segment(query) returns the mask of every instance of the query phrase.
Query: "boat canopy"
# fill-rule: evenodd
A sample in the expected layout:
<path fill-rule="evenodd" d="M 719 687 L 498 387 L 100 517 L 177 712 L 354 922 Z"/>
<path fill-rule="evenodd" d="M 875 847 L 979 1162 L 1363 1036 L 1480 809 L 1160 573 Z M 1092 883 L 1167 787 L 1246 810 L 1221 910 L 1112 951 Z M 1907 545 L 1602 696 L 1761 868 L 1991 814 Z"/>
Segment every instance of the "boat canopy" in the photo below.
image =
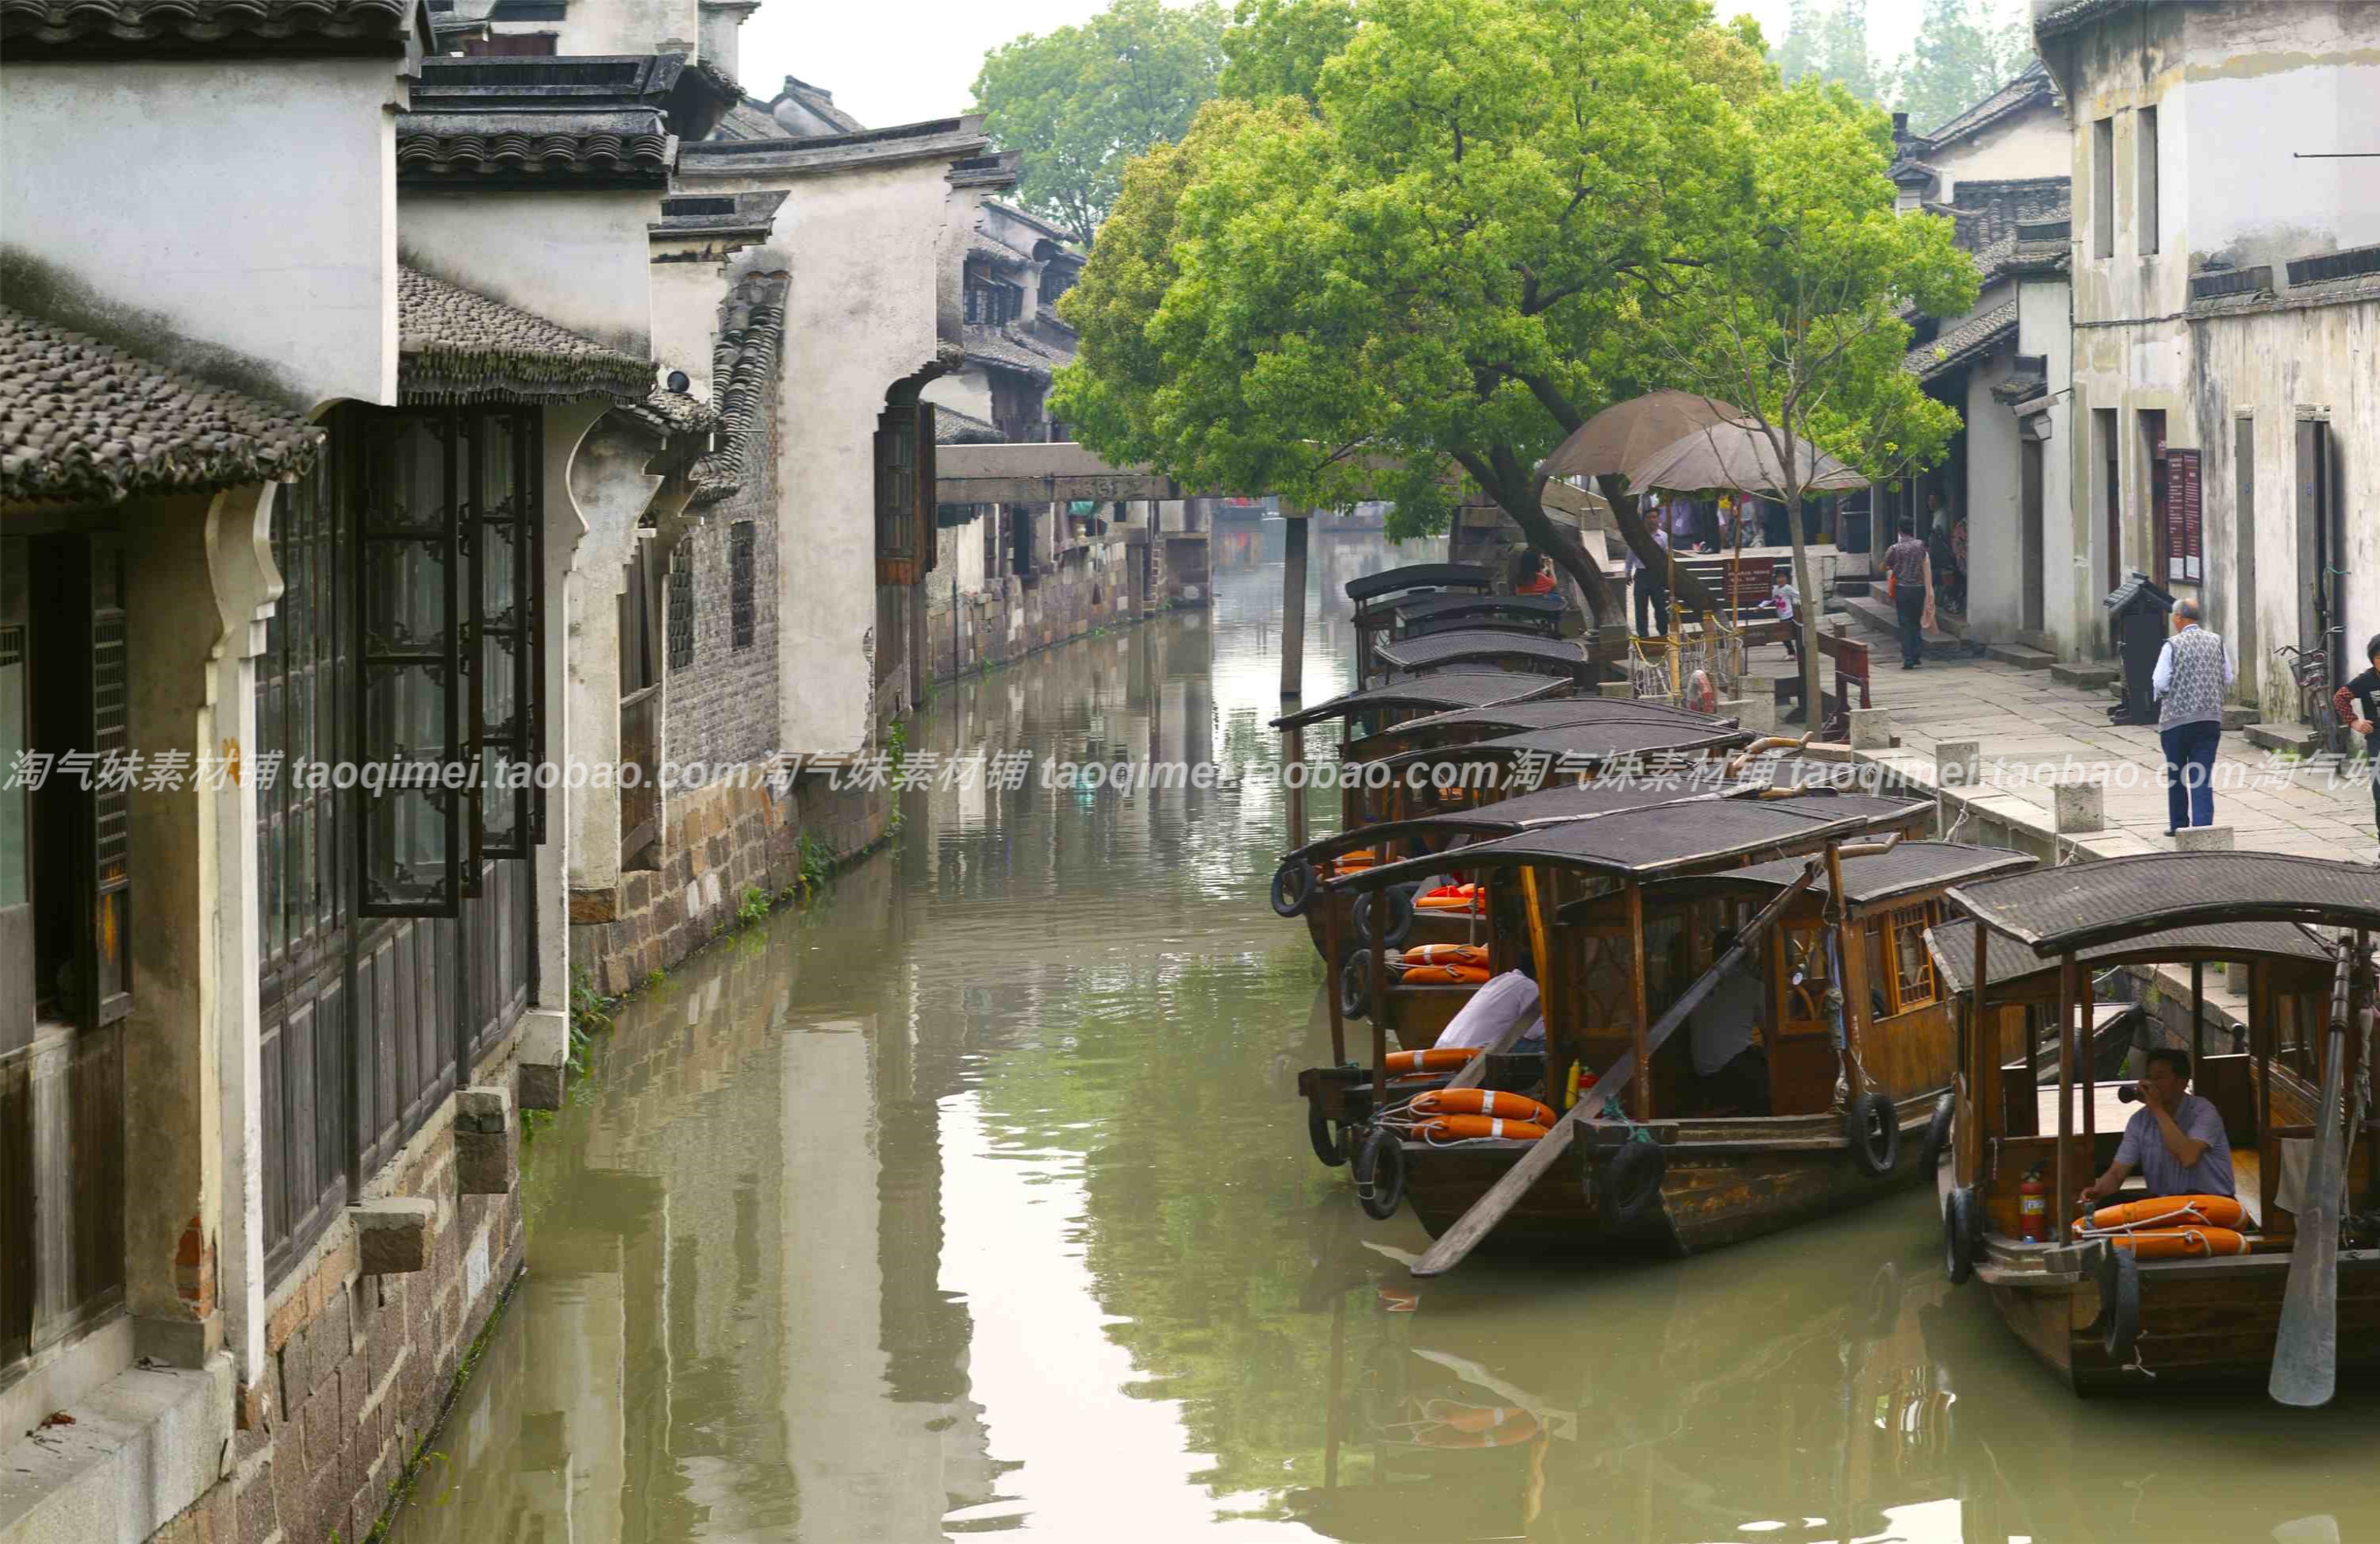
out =
<path fill-rule="evenodd" d="M 1494 577 L 1487 568 L 1478 565 L 1439 563 L 1406 565 L 1351 579 L 1344 584 L 1344 594 L 1358 605 L 1403 591 L 1423 589 L 1491 590 Z"/>
<path fill-rule="evenodd" d="M 1371 711 L 1415 708 L 1437 713 L 1558 696 L 1573 687 L 1568 678 L 1498 671 L 1445 671 L 1345 694 L 1272 720 L 1275 729 L 1289 729 Z"/>
<path fill-rule="evenodd" d="M 1973 918 L 2046 957 L 2168 930 L 2207 924 L 2282 921 L 2369 930 L 2380 928 L 2380 869 L 2344 861 L 2268 853 L 2170 853 L 2122 857 L 2049 869 L 1955 887 L 1949 896 Z"/>
<path fill-rule="evenodd" d="M 1687 756 L 1693 752 L 1746 745 L 1755 736 L 1728 722 L 1693 714 L 1694 723 L 1682 723 L 1660 717 L 1620 716 L 1532 730 L 1465 744 L 1419 748 L 1379 758 L 1379 764 L 1393 767 L 1422 761 L 1462 762 L 1500 762 L 1532 755 L 1547 756 L 1568 771 L 1585 771 L 1625 757 Z M 1666 774 L 1682 778 L 1688 768 Z"/>
<path fill-rule="evenodd" d="M 2186 927 L 2159 930 L 2078 951 L 2078 960 L 2095 969 L 2116 964 L 2203 961 L 2259 961 L 2329 968 L 2336 958 L 2317 937 L 2297 923 L 2269 921 Z M 1973 988 L 1975 922 L 1962 918 L 1928 930 L 1927 944 L 1947 992 L 1959 996 Z M 2054 990 L 2060 967 L 2056 958 L 2045 960 L 2004 947 L 1987 950 L 1987 969 L 1996 998 L 2004 990 L 2019 996 L 2039 990 Z"/>
<path fill-rule="evenodd" d="M 1577 668 L 1589 663 L 1586 650 L 1578 643 L 1525 633 L 1468 628 L 1401 638 L 1374 644 L 1374 653 L 1382 663 L 1397 671 L 1416 672 L 1442 668 L 1461 663 L 1496 659 L 1516 659 Z"/>
<path fill-rule="evenodd" d="M 1325 837 L 1287 856 L 1313 859 L 1397 839 L 1470 835 L 1503 836 L 1538 826 L 1595 818 L 1658 806 L 1673 806 L 1713 798 L 1752 796 L 1768 786 L 1758 782 L 1696 787 L 1658 786 L 1652 779 L 1631 779 L 1553 787 L 1477 807 L 1375 823 Z"/>
<path fill-rule="evenodd" d="M 1475 739 L 1588 724 L 1620 723 L 1658 723 L 1707 730 L 1713 727 L 1732 728 L 1734 723 L 1687 710 L 1633 699 L 1564 696 L 1453 710 L 1408 720 L 1343 744 L 1341 758 L 1353 762 L 1397 753 L 1393 748 L 1383 749 L 1383 743 L 1421 733 L 1446 734 L 1458 744 L 1468 730 Z"/>
<path fill-rule="evenodd" d="M 1698 865 L 1722 862 L 1767 850 L 1843 838 L 1929 811 L 1932 803 L 1848 794 L 1793 793 L 1782 797 L 1711 800 L 1697 806 L 1687 819 L 1674 808 L 1660 805 L 1538 827 L 1463 848 L 1460 868 L 1536 866 L 1577 870 L 1643 881 Z M 1333 889 L 1374 890 L 1445 869 L 1449 859 L 1440 853 L 1381 865 L 1329 881 Z"/>
<path fill-rule="evenodd" d="M 2032 868 L 2037 861 L 2031 856 L 2004 849 L 1939 842 L 1902 842 L 1887 851 L 1843 858 L 1840 865 L 1848 902 L 1856 906 L 1880 906 L 1901 896 Z M 1756 864 L 1718 873 L 1667 881 L 1670 886 L 1691 884 L 1701 890 L 1738 888 L 1766 892 L 1781 891 L 1797 881 L 1807 868 L 1805 859 L 1791 858 Z M 1815 894 L 1830 894 L 1830 881 L 1823 874 L 1809 887 Z"/>
<path fill-rule="evenodd" d="M 1466 620 L 1482 626 L 1505 626 L 1534 631 L 1557 626 L 1566 609 L 1560 595 L 1451 594 L 1440 592 L 1423 594 L 1391 603 L 1397 624 L 1410 629 L 1440 629 Z"/>

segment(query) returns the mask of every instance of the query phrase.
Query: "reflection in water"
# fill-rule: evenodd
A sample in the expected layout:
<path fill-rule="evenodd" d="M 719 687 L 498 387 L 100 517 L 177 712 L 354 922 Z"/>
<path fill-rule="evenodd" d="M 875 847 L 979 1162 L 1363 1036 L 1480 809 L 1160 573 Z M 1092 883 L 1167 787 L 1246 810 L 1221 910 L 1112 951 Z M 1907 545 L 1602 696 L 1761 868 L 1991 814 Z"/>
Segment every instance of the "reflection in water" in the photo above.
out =
<path fill-rule="evenodd" d="M 1423 1286 L 1400 1263 L 1426 1241 L 1410 1217 L 1372 1224 L 1307 1153 L 1293 1073 L 1328 1053 L 1313 951 L 1263 900 L 1285 816 L 1274 782 L 1279 565 L 1218 565 L 1216 609 L 1073 645 L 945 692 L 912 736 L 918 749 L 1107 760 L 1213 760 L 1235 774 L 1208 791 L 933 790 L 912 796 L 899 848 L 843 877 L 827 904 L 724 942 L 628 1008 L 525 1166 L 534 1263 L 401 1523 L 401 1544 L 738 1540 L 900 1544 L 995 1531 L 1058 1539 L 2009 1540 L 2358 1538 L 2380 1514 L 2370 1469 L 2380 1404 L 2364 1398 L 2309 1420 L 2255 1399 L 2079 1404 L 2030 1364 L 1975 1289 L 1946 1285 L 1924 1195 L 1701 1259 L 1589 1272 L 1480 1264 Z M 1317 539 L 1308 700 L 1341 689 L 1352 644 L 1341 585 L 1356 572 L 1435 555 L 1345 535 Z"/>

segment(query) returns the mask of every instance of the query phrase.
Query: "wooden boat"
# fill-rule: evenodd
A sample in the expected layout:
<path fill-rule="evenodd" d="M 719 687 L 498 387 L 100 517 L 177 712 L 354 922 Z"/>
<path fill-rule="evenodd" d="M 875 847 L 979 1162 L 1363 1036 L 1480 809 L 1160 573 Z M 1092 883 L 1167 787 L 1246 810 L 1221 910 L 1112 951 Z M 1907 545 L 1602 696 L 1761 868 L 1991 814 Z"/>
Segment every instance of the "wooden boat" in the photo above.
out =
<path fill-rule="evenodd" d="M 1522 673 L 1566 676 L 1585 687 L 1597 680 L 1611 659 L 1600 657 L 1588 644 L 1524 632 L 1474 626 L 1372 642 L 1369 652 L 1375 666 L 1358 677 L 1366 683 L 1447 669 L 1499 668 Z"/>
<path fill-rule="evenodd" d="M 2380 873 L 2362 866 L 2277 854 L 2158 854 L 2060 868 L 1952 889 L 1974 924 L 1937 930 L 1928 947 L 1959 999 L 1966 1026 L 1953 1166 L 1942 1178 L 1944 1257 L 1953 1281 L 1978 1280 L 2018 1340 L 2079 1392 L 2271 1383 L 2287 1404 L 2320 1403 L 2338 1375 L 2380 1372 L 2380 1248 L 2341 1246 L 2340 1188 L 2319 1182 L 2325 1163 L 2354 1210 L 2375 1203 L 2370 1108 L 2348 1090 L 2368 1086 L 2369 986 L 2355 948 L 2342 952 L 2308 929 L 2380 925 Z M 2090 1022 L 2093 972 L 2150 965 L 2189 966 L 2192 975 L 2193 1089 L 2220 1112 L 2248 1219 L 2245 1253 L 2226 1258 L 2141 1258 L 2077 1228 L 2077 1192 L 2107 1166 L 2131 1108 L 2109 1098 L 2071 1027 Z M 2212 964 L 2247 979 L 2249 1051 L 2205 1054 L 2203 973 Z M 2022 1238 L 2020 1185 L 2037 1165 L 2047 1183 L 2051 1230 L 2041 1243 Z M 2057 1051 L 2056 1087 L 2045 1089 L 2034 1027 L 2047 1021 Z M 2297 1151 L 2308 1155 L 2304 1179 L 2291 1183 Z"/>
<path fill-rule="evenodd" d="M 1374 644 L 1393 635 L 1401 604 L 1450 595 L 1487 598 L 1493 592 L 1493 575 L 1478 565 L 1435 563 L 1405 565 L 1348 580 L 1342 589 L 1354 607 L 1353 621 L 1355 642 L 1355 681 L 1359 690 L 1379 684 L 1386 675 L 1374 659 Z"/>

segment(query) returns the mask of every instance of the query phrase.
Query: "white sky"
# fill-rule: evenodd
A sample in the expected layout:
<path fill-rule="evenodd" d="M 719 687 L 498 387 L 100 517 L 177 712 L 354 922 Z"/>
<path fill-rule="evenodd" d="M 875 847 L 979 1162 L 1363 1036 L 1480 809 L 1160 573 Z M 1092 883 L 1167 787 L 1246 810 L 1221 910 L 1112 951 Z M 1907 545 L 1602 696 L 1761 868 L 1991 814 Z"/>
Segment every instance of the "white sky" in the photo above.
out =
<path fill-rule="evenodd" d="M 892 5 L 861 3 L 817 4 L 811 0 L 766 0 L 742 29 L 739 72 L 747 90 L 765 101 L 788 73 L 833 91 L 837 104 L 871 128 L 955 115 L 972 104 L 972 84 L 985 52 L 1025 32 L 1044 32 L 1082 20 L 1104 7 L 1105 0 L 895 0 Z M 1922 0 L 1868 0 L 1870 51 L 1887 64 L 1908 47 L 1922 14 Z M 1789 0 L 1715 0 L 1715 9 L 1722 18 L 1749 11 L 1773 43 L 1783 37 Z M 1985 0 L 1998 20 L 2014 19 L 2025 14 L 2025 0 Z"/>

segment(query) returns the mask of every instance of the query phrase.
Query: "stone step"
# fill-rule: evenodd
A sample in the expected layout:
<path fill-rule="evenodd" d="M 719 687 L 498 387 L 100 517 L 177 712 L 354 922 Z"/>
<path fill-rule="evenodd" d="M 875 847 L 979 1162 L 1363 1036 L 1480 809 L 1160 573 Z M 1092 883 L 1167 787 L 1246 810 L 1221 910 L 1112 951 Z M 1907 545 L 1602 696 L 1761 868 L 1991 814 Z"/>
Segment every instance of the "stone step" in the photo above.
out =
<path fill-rule="evenodd" d="M 2240 732 L 2255 721 L 2256 708 L 2243 704 L 2225 704 L 2222 708 L 2222 727 L 2227 732 Z"/>
<path fill-rule="evenodd" d="M 2057 663 L 2054 656 L 2045 651 L 2012 643 L 1990 645 L 1985 650 L 1987 658 L 2027 670 L 2046 670 Z"/>
<path fill-rule="evenodd" d="M 1862 626 L 1887 638 L 1897 641 L 1900 636 L 1897 614 L 1893 602 L 1874 595 L 1840 597 L 1841 609 Z M 1925 643 L 1931 648 L 1947 649 L 1958 642 L 1952 636 L 1937 628 L 1927 630 L 1924 635 Z"/>
<path fill-rule="evenodd" d="M 1834 593 L 1839 596 L 1868 596 L 1871 591 L 1870 580 L 1864 577 L 1855 577 L 1839 576 L 1834 582 Z"/>
<path fill-rule="evenodd" d="M 2310 756 L 2315 748 L 2315 736 L 2310 728 L 2302 724 L 2271 722 L 2248 723 L 2244 727 L 2244 734 L 2250 742 L 2267 751 L 2289 751 L 2302 756 Z"/>
<path fill-rule="evenodd" d="M 2102 688 L 2114 685 L 2120 677 L 2120 670 L 2116 666 L 2090 661 L 2055 662 L 2049 667 L 2053 678 L 2066 685 L 2091 689 Z"/>

